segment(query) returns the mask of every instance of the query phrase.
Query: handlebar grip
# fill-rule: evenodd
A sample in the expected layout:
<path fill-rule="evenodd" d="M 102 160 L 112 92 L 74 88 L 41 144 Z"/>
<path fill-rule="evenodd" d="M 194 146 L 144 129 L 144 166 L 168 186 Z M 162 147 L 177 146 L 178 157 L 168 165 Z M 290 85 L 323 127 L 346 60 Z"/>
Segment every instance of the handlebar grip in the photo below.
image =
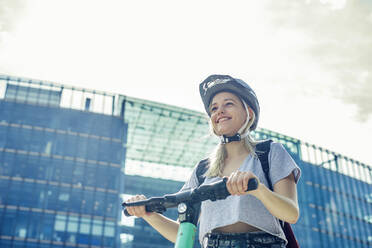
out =
<path fill-rule="evenodd" d="M 250 180 L 249 178 L 247 191 L 256 190 L 258 187 L 258 180 L 255 178 L 251 178 Z"/>
<path fill-rule="evenodd" d="M 126 208 L 123 209 L 124 214 L 126 217 L 130 217 L 134 215 L 130 215 Z M 145 211 L 148 212 L 153 212 L 153 210 L 151 210 L 151 208 L 147 206 L 145 206 Z"/>

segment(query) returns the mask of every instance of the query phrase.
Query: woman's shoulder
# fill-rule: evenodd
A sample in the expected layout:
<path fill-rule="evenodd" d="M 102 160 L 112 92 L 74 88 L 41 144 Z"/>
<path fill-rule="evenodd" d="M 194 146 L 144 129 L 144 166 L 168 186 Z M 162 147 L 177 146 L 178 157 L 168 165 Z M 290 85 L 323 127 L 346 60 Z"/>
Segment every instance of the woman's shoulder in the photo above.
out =
<path fill-rule="evenodd" d="M 286 151 L 283 144 L 282 143 L 273 141 L 271 144 L 270 150 L 281 151 Z"/>
<path fill-rule="evenodd" d="M 259 150 L 267 150 L 270 152 L 274 151 L 275 152 L 284 152 L 286 151 L 282 143 L 271 140 L 259 140 L 261 141 L 257 141 L 256 147 L 256 151 Z M 269 145 L 270 143 L 270 147 Z"/>

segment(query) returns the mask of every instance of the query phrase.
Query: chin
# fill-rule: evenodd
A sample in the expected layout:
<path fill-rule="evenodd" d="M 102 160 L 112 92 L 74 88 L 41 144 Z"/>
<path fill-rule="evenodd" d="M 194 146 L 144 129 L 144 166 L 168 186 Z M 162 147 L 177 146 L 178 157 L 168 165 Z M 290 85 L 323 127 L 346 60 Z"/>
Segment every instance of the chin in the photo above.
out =
<path fill-rule="evenodd" d="M 225 135 L 226 136 L 232 136 L 236 134 L 236 132 L 233 133 L 229 132 L 231 133 L 222 131 L 221 132 L 217 132 L 215 133 L 219 136 Z"/>

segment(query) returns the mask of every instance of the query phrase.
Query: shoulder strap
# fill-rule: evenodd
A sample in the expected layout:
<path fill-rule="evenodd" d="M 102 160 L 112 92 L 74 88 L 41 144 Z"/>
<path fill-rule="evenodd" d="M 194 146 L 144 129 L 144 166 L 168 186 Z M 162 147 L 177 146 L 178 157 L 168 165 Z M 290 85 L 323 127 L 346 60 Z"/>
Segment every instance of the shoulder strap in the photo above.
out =
<path fill-rule="evenodd" d="M 269 175 L 269 159 L 268 157 L 270 150 L 271 143 L 274 142 L 270 139 L 261 142 L 256 145 L 256 153 L 259 159 L 263 170 L 270 189 L 273 190 L 273 186 Z"/>
<path fill-rule="evenodd" d="M 259 159 L 265 175 L 267 181 L 271 190 L 273 190 L 273 186 L 270 178 L 269 171 L 269 159 L 268 157 L 270 150 L 271 143 L 274 142 L 270 139 L 262 142 L 256 145 L 256 153 Z M 280 220 L 279 221 L 282 229 L 288 241 L 287 247 L 299 248 L 299 245 L 294 234 L 290 224 L 284 221 Z"/>
<path fill-rule="evenodd" d="M 205 178 L 205 174 L 209 167 L 209 159 L 207 158 L 208 159 L 201 160 L 197 166 L 196 170 L 196 174 L 198 181 L 199 185 L 200 185 L 204 182 Z"/>
<path fill-rule="evenodd" d="M 270 151 L 270 146 L 273 141 L 271 139 L 260 142 L 256 146 L 256 153 L 260 161 L 263 170 L 267 181 L 268 181 L 269 187 L 272 191 L 273 188 L 269 174 L 269 166 L 268 155 Z M 205 160 L 201 160 L 197 166 L 196 173 L 199 185 L 200 185 L 204 182 L 205 178 L 204 173 L 208 170 L 209 164 L 209 160 L 207 159 L 203 159 Z"/>

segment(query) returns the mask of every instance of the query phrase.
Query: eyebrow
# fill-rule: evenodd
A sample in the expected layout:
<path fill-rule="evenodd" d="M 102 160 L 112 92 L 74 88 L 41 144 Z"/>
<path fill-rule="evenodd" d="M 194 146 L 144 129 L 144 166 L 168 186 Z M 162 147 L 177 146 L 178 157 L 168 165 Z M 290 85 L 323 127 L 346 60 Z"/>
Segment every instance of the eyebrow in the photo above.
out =
<path fill-rule="evenodd" d="M 234 99 L 230 98 L 225 98 L 224 101 L 225 102 L 230 100 L 234 102 L 236 102 Z M 212 103 L 209 108 L 209 110 L 212 106 L 218 104 L 216 103 Z"/>

